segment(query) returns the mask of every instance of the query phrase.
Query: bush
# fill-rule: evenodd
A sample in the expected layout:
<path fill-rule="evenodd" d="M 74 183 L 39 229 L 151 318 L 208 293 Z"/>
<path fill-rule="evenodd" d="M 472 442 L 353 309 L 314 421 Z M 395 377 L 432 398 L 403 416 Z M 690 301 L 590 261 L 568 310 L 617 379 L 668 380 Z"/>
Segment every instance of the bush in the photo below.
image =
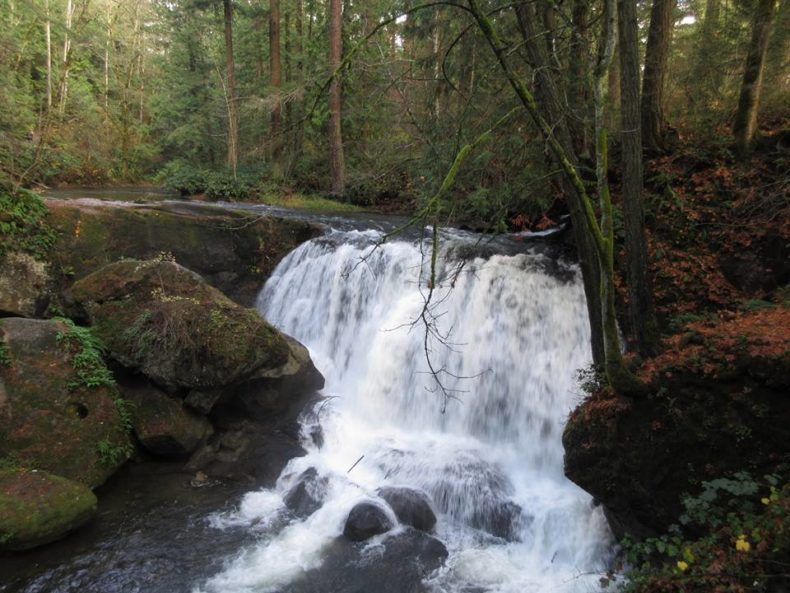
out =
<path fill-rule="evenodd" d="M 667 593 L 764 592 L 785 590 L 790 581 L 787 571 L 790 559 L 790 486 L 780 475 L 768 475 L 758 482 L 747 473 L 741 472 L 729 478 L 722 478 L 703 483 L 702 493 L 695 497 L 686 497 L 683 502 L 685 513 L 680 517 L 681 525 L 672 526 L 667 534 L 638 543 L 623 542 L 628 568 L 625 575 L 627 580 L 621 590 L 625 593 Z"/>
<path fill-rule="evenodd" d="M 178 160 L 167 163 L 157 176 L 167 189 L 177 192 L 182 196 L 186 196 L 198 194 L 205 192 L 207 184 L 205 172 L 192 166 L 184 161 Z"/>
<path fill-rule="evenodd" d="M 37 257 L 44 257 L 54 244 L 56 237 L 54 230 L 46 223 L 45 219 L 47 208 L 41 198 L 32 192 L 22 189 L 15 191 L 10 186 L 0 185 L 0 235 L 3 239 L 0 243 L 0 256 L 11 251 L 21 251 Z"/>
<path fill-rule="evenodd" d="M 226 173 L 219 173 L 215 172 L 206 175 L 206 196 L 212 200 L 222 200 L 245 199 L 249 196 L 249 188 L 241 179 L 235 179 L 230 175 Z"/>

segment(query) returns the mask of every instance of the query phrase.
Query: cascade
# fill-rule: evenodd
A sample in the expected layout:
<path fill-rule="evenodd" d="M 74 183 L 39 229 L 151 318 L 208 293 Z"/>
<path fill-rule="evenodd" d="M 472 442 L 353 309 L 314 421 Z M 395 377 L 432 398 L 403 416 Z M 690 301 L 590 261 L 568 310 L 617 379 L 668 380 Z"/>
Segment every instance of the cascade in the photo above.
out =
<path fill-rule="evenodd" d="M 386 485 L 408 486 L 428 492 L 439 517 L 435 535 L 450 552 L 443 566 L 425 579 L 425 591 L 522 593 L 592 591 L 611 557 L 612 541 L 601 510 L 563 475 L 561 433 L 567 415 L 579 398 L 575 371 L 590 364 L 589 329 L 578 267 L 526 248 L 519 253 L 479 253 L 466 235 L 444 235 L 427 325 L 420 320 L 428 284 L 427 243 L 398 241 L 375 245 L 380 233 L 373 231 L 336 231 L 300 246 L 282 261 L 259 295 L 258 308 L 268 320 L 309 347 L 314 361 L 326 378 L 325 397 L 301 415 L 301 429 L 307 456 L 291 460 L 274 489 L 248 493 L 237 511 L 213 517 L 215 527 L 254 525 L 266 533 L 253 548 L 246 549 L 198 589 L 204 593 L 287 591 L 289 581 L 320 565 L 328 544 L 342 532 L 347 513 L 356 502 L 376 497 L 376 489 Z M 327 484 L 322 506 L 308 518 L 283 520 L 283 497 L 300 473 L 314 467 Z"/>

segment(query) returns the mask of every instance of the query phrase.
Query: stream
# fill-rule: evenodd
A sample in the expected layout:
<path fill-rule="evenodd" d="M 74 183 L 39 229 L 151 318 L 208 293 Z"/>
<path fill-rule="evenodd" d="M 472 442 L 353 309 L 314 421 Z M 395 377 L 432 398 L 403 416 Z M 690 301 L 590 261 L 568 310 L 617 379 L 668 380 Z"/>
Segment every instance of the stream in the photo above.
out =
<path fill-rule="evenodd" d="M 327 381 L 321 398 L 300 415 L 301 439 L 307 455 L 290 460 L 273 488 L 243 493 L 236 488 L 178 505 L 160 491 L 136 520 L 116 518 L 115 526 L 33 552 L 37 567 L 11 571 L 12 560 L 0 558 L 0 574 L 12 573 L 11 581 L 0 580 L 0 593 L 88 592 L 325 593 L 579 593 L 599 590 L 598 580 L 611 562 L 613 543 L 601 509 L 563 475 L 562 429 L 568 414 L 581 397 L 575 371 L 590 364 L 589 329 L 579 269 L 562 258 L 542 237 L 508 237 L 489 240 L 469 232 L 442 231 L 435 278 L 430 278 L 430 245 L 417 234 L 378 244 L 391 223 L 342 217 L 324 217 L 325 235 L 301 245 L 281 262 L 259 294 L 257 310 L 277 327 L 305 344 Z M 428 493 L 439 521 L 431 538 L 401 527 L 350 547 L 340 539 L 349 510 L 360 501 L 380 502 L 378 488 L 402 485 Z M 294 516 L 283 501 L 307 470 L 316 476 L 318 508 L 306 516 Z M 131 476 L 129 489 L 144 489 L 150 479 Z M 426 306 L 429 285 L 435 287 Z"/>

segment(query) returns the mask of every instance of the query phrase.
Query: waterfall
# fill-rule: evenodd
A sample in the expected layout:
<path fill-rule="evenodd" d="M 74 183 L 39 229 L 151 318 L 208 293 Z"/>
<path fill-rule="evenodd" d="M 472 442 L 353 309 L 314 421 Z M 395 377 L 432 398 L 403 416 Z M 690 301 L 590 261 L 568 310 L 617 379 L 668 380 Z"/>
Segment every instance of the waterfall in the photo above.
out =
<path fill-rule="evenodd" d="M 382 485 L 405 485 L 427 491 L 439 516 L 436 535 L 450 550 L 445 565 L 425 580 L 425 590 L 441 592 L 485 591 L 508 593 L 592 591 L 610 556 L 611 539 L 601 512 L 587 495 L 563 476 L 561 434 L 566 417 L 579 398 L 575 371 L 590 363 L 589 333 L 583 289 L 577 267 L 532 251 L 475 255 L 467 236 L 444 237 L 426 323 L 421 320 L 430 279 L 425 243 L 401 241 L 375 245 L 378 232 L 335 232 L 302 245 L 281 262 L 259 296 L 258 308 L 268 320 L 309 347 L 316 365 L 326 377 L 325 399 L 302 415 L 302 430 L 308 455 L 291 461 L 274 489 L 248 494 L 236 512 L 213 518 L 217 526 L 275 524 L 283 506 L 282 497 L 299 473 L 312 466 L 329 481 L 324 505 L 308 518 L 273 527 L 258 545 L 230 561 L 225 570 L 205 583 L 201 592 L 278 592 L 303 571 L 320 566 L 325 547 L 342 532 L 344 519 L 355 502 L 371 498 Z"/>

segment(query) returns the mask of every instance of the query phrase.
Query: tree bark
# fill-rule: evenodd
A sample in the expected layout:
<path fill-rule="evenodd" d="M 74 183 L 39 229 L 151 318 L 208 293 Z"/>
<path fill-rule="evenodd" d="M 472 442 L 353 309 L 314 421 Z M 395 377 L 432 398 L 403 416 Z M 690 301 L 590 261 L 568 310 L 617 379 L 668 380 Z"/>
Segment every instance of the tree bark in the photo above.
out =
<path fill-rule="evenodd" d="M 329 146 L 331 185 L 331 193 L 340 197 L 345 192 L 345 175 L 341 119 L 342 101 L 341 97 L 342 91 L 340 67 L 342 60 L 342 0 L 330 0 L 329 5 L 330 14 L 329 19 L 329 60 L 333 75 L 329 89 Z"/>
<path fill-rule="evenodd" d="M 588 48 L 590 47 L 589 30 L 590 5 L 589 0 L 574 0 L 572 7 L 572 28 L 570 41 L 568 67 L 568 101 L 574 124 L 571 129 L 575 150 L 581 159 L 590 159 L 592 155 L 590 126 L 591 114 L 589 110 L 590 100 L 590 90 L 587 83 L 589 76 L 589 61 Z"/>
<path fill-rule="evenodd" d="M 65 112 L 68 93 L 70 66 L 71 39 L 70 34 L 72 28 L 74 9 L 73 0 L 67 0 L 65 19 L 65 25 L 63 51 L 62 61 L 63 65 L 63 69 L 61 77 L 59 111 L 62 116 Z"/>
<path fill-rule="evenodd" d="M 757 119 L 765 61 L 771 26 L 775 11 L 776 0 L 759 0 L 754 14 L 751 39 L 749 47 L 733 129 L 738 153 L 742 157 L 746 157 L 750 153 L 757 126 Z"/>
<path fill-rule="evenodd" d="M 274 102 L 271 114 L 271 125 L 270 129 L 271 135 L 272 156 L 275 161 L 279 158 L 281 144 L 282 108 L 280 95 L 282 86 L 280 44 L 280 7 L 279 0 L 270 0 L 269 27 L 270 55 L 270 66 L 271 84 L 274 90 Z"/>
<path fill-rule="evenodd" d="M 51 25 L 49 4 L 49 0 L 45 0 L 45 19 L 46 57 L 46 94 L 47 110 L 52 109 L 52 82 L 53 78 L 52 61 Z"/>
<path fill-rule="evenodd" d="M 225 40 L 227 81 L 226 96 L 228 119 L 227 163 L 235 179 L 237 173 L 238 151 L 238 120 L 236 98 L 235 69 L 235 63 L 233 49 L 233 30 L 232 26 L 233 16 L 231 0 L 223 0 L 224 14 L 224 34 Z"/>
<path fill-rule="evenodd" d="M 666 150 L 666 132 L 668 128 L 664 111 L 664 88 L 671 41 L 673 20 L 672 15 L 676 0 L 654 0 L 652 8 L 646 49 L 641 101 L 642 149 L 658 154 Z"/>
<path fill-rule="evenodd" d="M 626 267 L 629 292 L 629 318 L 637 349 L 644 356 L 656 354 L 658 343 L 658 333 L 648 269 L 647 248 L 644 231 L 643 180 L 642 148 L 640 128 L 639 56 L 636 0 L 618 0 L 619 51 L 621 72 L 622 184 L 625 237 Z"/>

